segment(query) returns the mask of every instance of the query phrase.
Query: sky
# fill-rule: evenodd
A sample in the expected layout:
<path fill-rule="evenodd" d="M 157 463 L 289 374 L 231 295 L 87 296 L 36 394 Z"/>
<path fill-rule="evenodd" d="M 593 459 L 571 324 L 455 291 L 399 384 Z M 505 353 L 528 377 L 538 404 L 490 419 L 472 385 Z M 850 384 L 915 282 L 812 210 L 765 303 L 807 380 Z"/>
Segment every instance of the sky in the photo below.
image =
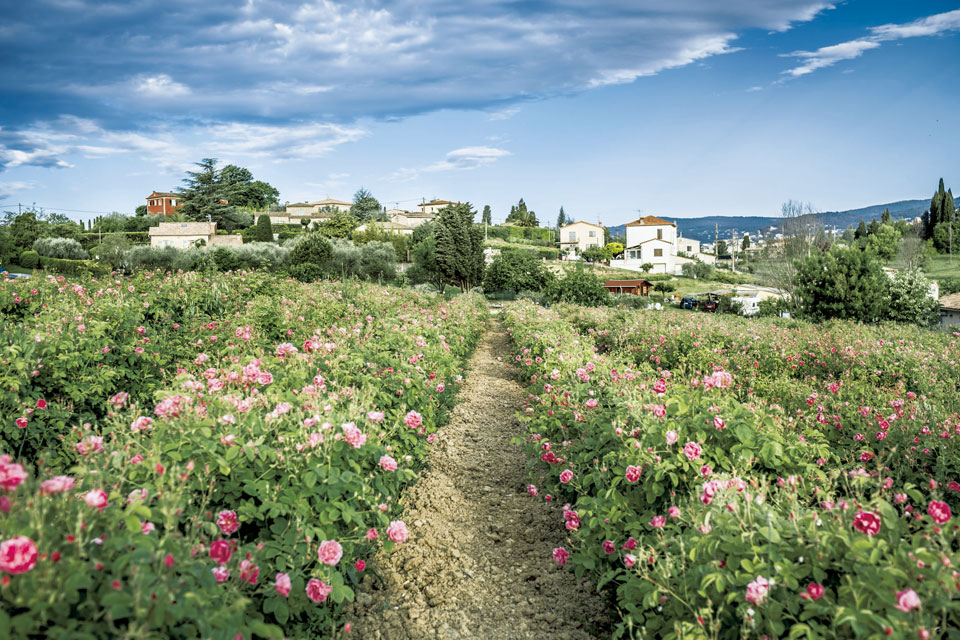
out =
<path fill-rule="evenodd" d="M 414 209 L 420 201 L 437 198 L 491 206 L 494 221 L 501 221 L 521 197 L 544 224 L 555 222 L 560 207 L 576 219 L 614 225 L 648 214 L 678 218 L 708 215 L 777 215 L 786 199 L 808 202 L 818 210 L 840 210 L 905 199 L 929 198 L 942 176 L 948 186 L 960 186 L 960 84 L 954 71 L 960 56 L 960 2 L 773 0 L 577 0 L 394 0 L 252 0 L 233 2 L 181 0 L 0 0 L 0 211 L 32 204 L 82 220 L 113 211 L 132 213 L 151 191 L 175 190 L 196 161 L 206 157 L 245 167 L 280 190 L 281 203 L 334 198 L 349 200 L 362 185 L 389 208 Z"/>

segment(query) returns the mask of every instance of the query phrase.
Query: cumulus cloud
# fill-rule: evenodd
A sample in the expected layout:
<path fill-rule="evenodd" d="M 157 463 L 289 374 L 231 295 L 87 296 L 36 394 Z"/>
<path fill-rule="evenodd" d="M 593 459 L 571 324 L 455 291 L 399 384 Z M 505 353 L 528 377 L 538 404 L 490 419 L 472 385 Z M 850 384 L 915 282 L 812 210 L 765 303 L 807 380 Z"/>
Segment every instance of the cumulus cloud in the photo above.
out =
<path fill-rule="evenodd" d="M 425 168 L 424 171 L 469 170 L 493 163 L 500 158 L 511 155 L 509 151 L 486 146 L 478 146 L 474 147 L 465 147 L 448 152 L 444 159 Z"/>
<path fill-rule="evenodd" d="M 854 59 L 861 56 L 866 51 L 880 47 L 883 42 L 915 37 L 932 36 L 948 32 L 960 30 L 960 9 L 922 18 L 909 23 L 880 25 L 869 29 L 870 35 L 865 37 L 833 45 L 822 47 L 814 51 L 797 51 L 784 56 L 802 58 L 803 63 L 783 72 L 791 77 L 797 77 L 809 74 L 818 69 L 832 66 L 841 61 Z"/>
<path fill-rule="evenodd" d="M 446 0 L 398 0 L 358 3 L 345 0 L 281 0 L 241 3 L 198 3 L 192 0 L 73 0 L 62 4 L 14 3 L 5 14 L 0 44 L 16 44 L 2 73 L 3 85 L 33 90 L 55 104 L 81 99 L 82 107 L 71 111 L 132 126 L 145 118 L 187 117 L 221 121 L 352 121 L 364 117 L 390 118 L 447 108 L 499 109 L 492 118 L 510 116 L 510 103 L 626 82 L 734 51 L 738 34 L 751 27 L 779 31 L 812 19 L 832 4 L 817 0 L 575 0 L 552 3 L 522 3 L 503 0 L 465 0 L 453 6 Z M 149 24 L 149 29 L 131 29 L 130 24 Z"/>

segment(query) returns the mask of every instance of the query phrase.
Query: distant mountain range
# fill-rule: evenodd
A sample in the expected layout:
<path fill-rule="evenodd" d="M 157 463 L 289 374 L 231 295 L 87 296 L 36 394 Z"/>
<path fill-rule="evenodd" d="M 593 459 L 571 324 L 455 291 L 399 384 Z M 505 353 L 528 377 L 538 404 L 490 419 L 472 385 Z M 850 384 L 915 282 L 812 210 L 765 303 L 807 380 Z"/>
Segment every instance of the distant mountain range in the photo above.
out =
<path fill-rule="evenodd" d="M 715 237 L 715 229 L 719 231 L 719 236 L 729 242 L 731 231 L 735 231 L 738 238 L 746 231 L 752 235 L 763 233 L 773 227 L 778 227 L 783 220 L 779 217 L 743 216 L 708 216 L 692 218 L 673 218 L 666 216 L 657 216 L 676 223 L 683 236 L 705 242 L 713 242 Z M 882 212 L 888 208 L 894 219 L 904 218 L 910 220 L 921 215 L 929 206 L 929 199 L 923 200 L 906 200 L 843 211 L 834 211 L 812 214 L 826 226 L 844 229 L 849 226 L 856 227 L 861 219 L 867 224 L 873 219 L 880 219 Z M 607 227 L 612 235 L 625 235 L 625 224 Z"/>

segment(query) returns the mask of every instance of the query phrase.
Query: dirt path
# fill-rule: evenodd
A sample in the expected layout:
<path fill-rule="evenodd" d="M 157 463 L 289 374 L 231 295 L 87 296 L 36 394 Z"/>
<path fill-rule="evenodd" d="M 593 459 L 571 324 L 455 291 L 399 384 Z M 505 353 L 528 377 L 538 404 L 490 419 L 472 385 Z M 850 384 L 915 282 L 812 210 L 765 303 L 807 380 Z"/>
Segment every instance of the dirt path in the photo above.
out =
<path fill-rule="evenodd" d="M 383 583 L 368 574 L 349 618 L 353 620 L 353 635 L 364 639 L 403 640 L 476 638 L 499 640 L 546 638 L 557 640 L 583 640 L 607 636 L 605 607 L 589 580 L 578 582 L 571 572 L 560 569 L 551 558 L 552 549 L 563 544 L 560 507 L 527 495 L 524 453 L 509 441 L 521 428 L 514 415 L 523 407 L 525 394 L 507 366 L 508 344 L 502 329 L 495 324 L 476 351 L 450 423 L 443 429 L 431 454 L 429 471 L 404 496 L 412 539 L 389 555 L 379 555 L 371 565 L 385 579 Z"/>

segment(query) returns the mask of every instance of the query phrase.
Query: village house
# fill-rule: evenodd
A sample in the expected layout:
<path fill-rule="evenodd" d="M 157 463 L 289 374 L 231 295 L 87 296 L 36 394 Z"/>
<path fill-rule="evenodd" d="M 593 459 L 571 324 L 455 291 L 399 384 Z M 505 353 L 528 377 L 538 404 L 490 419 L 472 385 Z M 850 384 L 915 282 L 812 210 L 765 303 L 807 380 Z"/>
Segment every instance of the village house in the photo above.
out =
<path fill-rule="evenodd" d="M 442 209 L 448 206 L 454 205 L 460 203 L 442 200 L 433 200 L 435 201 L 426 202 L 418 205 L 421 213 L 428 214 L 436 214 Z"/>
<path fill-rule="evenodd" d="M 560 250 L 569 255 L 578 255 L 591 248 L 602 248 L 605 244 L 604 226 L 587 222 L 573 222 L 560 228 Z"/>
<path fill-rule="evenodd" d="M 391 220 L 392 221 L 375 221 L 357 226 L 356 231 L 363 232 L 369 228 L 374 227 L 381 229 L 381 230 L 408 236 L 413 234 L 414 227 Z"/>
<path fill-rule="evenodd" d="M 677 224 L 654 216 L 646 216 L 625 225 L 626 239 L 623 259 L 611 261 L 611 266 L 636 271 L 643 271 L 642 265 L 651 264 L 650 273 L 679 274 L 682 264 L 696 262 L 715 263 L 714 256 L 702 253 L 699 241 L 681 237 L 678 233 Z"/>
<path fill-rule="evenodd" d="M 243 241 L 241 235 L 216 235 L 216 223 L 212 222 L 160 222 L 158 226 L 149 228 L 148 232 L 152 247 L 157 248 L 172 247 L 180 249 L 186 249 L 197 245 L 197 241 L 203 241 L 203 246 L 234 246 L 241 245 Z"/>
<path fill-rule="evenodd" d="M 960 331 L 960 293 L 954 293 L 939 298 L 940 312 L 940 325 L 943 330 Z"/>
<path fill-rule="evenodd" d="M 321 217 L 321 214 L 327 214 L 327 217 L 332 214 L 338 212 L 349 212 L 353 203 L 333 199 L 329 197 L 318 201 L 287 204 L 285 208 L 286 212 L 291 218 L 314 217 Z"/>
<path fill-rule="evenodd" d="M 632 295 L 648 297 L 654 284 L 644 279 L 634 279 L 632 280 L 609 280 L 603 283 L 603 287 L 612 295 Z"/>
<path fill-rule="evenodd" d="M 426 223 L 431 222 L 436 218 L 436 213 L 419 211 L 415 212 L 404 211 L 393 209 L 387 212 L 388 217 L 392 222 L 409 227 L 414 228 Z"/>
<path fill-rule="evenodd" d="M 178 194 L 170 192 L 160 192 L 154 191 L 146 198 L 147 204 L 147 215 L 156 215 L 160 214 L 167 215 L 173 215 L 179 212 L 182 202 L 182 197 Z"/>

